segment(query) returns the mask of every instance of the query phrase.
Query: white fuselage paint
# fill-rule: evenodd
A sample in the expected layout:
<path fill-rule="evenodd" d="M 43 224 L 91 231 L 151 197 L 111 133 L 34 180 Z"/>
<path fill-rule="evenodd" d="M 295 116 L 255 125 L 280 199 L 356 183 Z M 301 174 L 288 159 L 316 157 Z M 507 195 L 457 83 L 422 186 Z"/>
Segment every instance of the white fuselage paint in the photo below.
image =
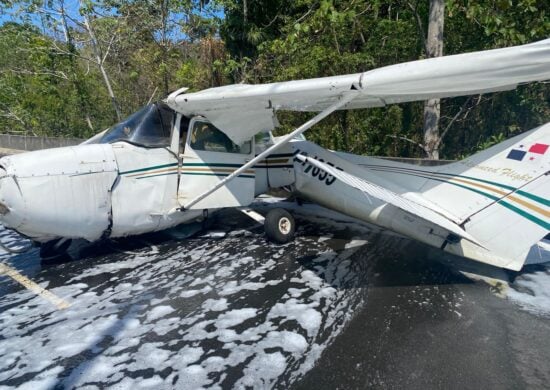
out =
<path fill-rule="evenodd" d="M 110 224 L 111 198 L 110 191 L 117 177 L 117 164 L 111 145 L 87 145 L 29 152 L 0 159 L 0 165 L 4 170 L 0 179 L 0 201 L 9 211 L 0 217 L 4 226 L 14 229 L 28 237 L 42 242 L 61 237 L 81 237 L 91 241 L 99 239 Z"/>
<path fill-rule="evenodd" d="M 147 149 L 121 142 L 113 144 L 92 144 L 30 152 L 0 159 L 0 201 L 8 210 L 0 219 L 6 227 L 13 229 L 37 242 L 45 242 L 58 238 L 81 238 L 92 241 L 107 237 L 120 237 L 161 230 L 195 219 L 203 214 L 199 211 L 177 212 L 177 158 L 165 148 Z"/>
<path fill-rule="evenodd" d="M 295 191 L 300 196 L 342 213 L 408 236 L 436 247 L 441 247 L 445 241 L 447 233 L 437 226 L 414 216 L 380 200 L 369 196 L 361 191 L 354 189 L 321 170 L 307 163 L 295 159 L 294 163 L 296 179 L 295 184 Z M 335 153 L 320 147 L 313 143 L 306 141 L 292 142 L 293 151 L 319 160 L 358 177 L 364 177 L 367 171 L 340 157 Z M 369 181 L 377 182 L 376 178 L 368 177 Z"/>
<path fill-rule="evenodd" d="M 163 230 L 180 224 L 201 219 L 204 213 L 202 209 L 180 211 L 182 198 L 195 196 L 204 190 L 204 186 L 213 185 L 216 181 L 198 184 L 194 176 L 185 175 L 187 167 L 202 161 L 190 150 L 190 155 L 181 155 L 181 162 L 169 148 L 143 148 L 123 141 L 110 144 L 89 144 L 23 153 L 0 159 L 0 204 L 4 206 L 7 212 L 0 216 L 2 224 L 37 242 L 46 242 L 61 238 L 78 238 L 93 241 L 103 238 L 128 236 Z M 266 192 L 271 187 L 293 184 L 294 179 L 291 156 L 268 159 L 254 169 L 256 178 L 246 179 L 251 183 L 247 197 L 250 202 L 258 195 Z M 215 162 L 226 162 L 227 156 L 218 156 Z M 213 206 L 207 206 L 210 214 L 218 208 Z M 272 173 L 271 182 L 268 173 Z"/>
<path fill-rule="evenodd" d="M 143 148 L 123 141 L 110 144 L 89 144 L 25 153 L 0 159 L 0 220 L 5 227 L 13 229 L 37 242 L 45 242 L 60 238 L 81 238 L 92 241 L 103 238 L 136 235 L 165 229 L 202 218 L 205 211 L 201 209 L 181 210 L 182 200 L 198 195 L 215 182 L 216 173 L 222 176 L 254 155 L 242 155 L 239 161 L 224 160 L 224 156 L 203 156 L 186 152 L 178 158 L 169 148 Z M 416 203 L 423 205 L 457 223 L 480 207 L 498 217 L 507 210 L 501 206 L 491 209 L 484 197 L 461 203 L 459 207 L 439 207 L 447 198 L 426 199 L 426 179 L 402 173 L 398 179 L 391 177 L 406 169 L 406 164 L 390 163 L 384 160 L 329 151 L 313 143 L 295 139 L 258 164 L 248 174 L 247 186 L 240 185 L 232 193 L 236 200 L 227 196 L 222 198 L 245 207 L 257 196 L 273 188 L 290 187 L 300 196 L 342 213 L 396 232 L 451 253 L 497 266 L 518 270 L 529 257 L 526 252 L 532 250 L 528 246 L 513 258 L 502 252 L 501 244 L 484 239 L 483 246 L 449 236 L 449 231 L 427 219 L 418 217 L 403 209 L 370 196 L 305 161 L 293 157 L 298 153 L 323 162 L 356 177 L 375 184 Z M 547 178 L 543 175 L 522 189 L 533 192 L 532 199 L 547 199 Z M 464 221 L 466 229 L 499 232 L 498 224 L 480 227 L 467 221 L 476 221 L 475 216 Z M 524 136 L 546 137 L 548 128 Z M 205 206 L 210 213 L 223 205 L 210 203 Z M 439 184 L 438 193 L 445 194 L 450 184 Z M 537 241 L 547 233 L 540 227 L 536 234 Z M 436 176 L 435 170 L 424 170 L 424 176 Z M 200 173 L 209 180 L 197 181 Z M 474 173 L 466 172 L 466 176 L 472 181 Z M 531 223 L 527 218 L 515 223 Z M 460 192 L 453 197 L 467 197 Z M 532 246 L 530 238 L 522 241 Z M 545 162 L 538 170 L 546 168 Z M 548 213 L 539 207 L 540 213 Z"/>
<path fill-rule="evenodd" d="M 367 195 L 361 191 L 351 187 L 309 164 L 295 159 L 294 163 L 296 179 L 294 184 L 296 193 L 300 196 L 342 213 L 404 235 L 434 247 L 441 248 L 448 252 L 500 267 L 517 268 L 516 264 L 511 264 L 511 260 L 497 251 L 476 245 L 466 240 L 448 240 L 449 233 L 430 221 L 425 220 L 385 202 Z M 305 141 L 296 141 L 291 144 L 294 151 L 312 157 L 358 177 L 392 190 L 392 191 L 421 204 L 422 200 L 415 192 L 404 186 L 400 187 L 396 181 L 388 181 L 384 175 L 357 165 L 357 161 L 352 162 L 342 158 L 341 154 L 324 149 L 313 143 Z M 383 160 L 369 157 L 369 162 L 375 162 L 388 163 Z"/>

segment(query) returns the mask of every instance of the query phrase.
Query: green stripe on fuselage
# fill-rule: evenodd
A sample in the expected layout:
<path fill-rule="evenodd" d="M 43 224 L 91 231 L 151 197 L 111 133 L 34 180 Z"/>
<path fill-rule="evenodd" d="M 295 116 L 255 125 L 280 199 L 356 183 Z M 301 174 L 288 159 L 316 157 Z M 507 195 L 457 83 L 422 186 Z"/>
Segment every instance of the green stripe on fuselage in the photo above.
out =
<path fill-rule="evenodd" d="M 156 177 L 162 176 L 175 175 L 179 173 L 177 172 L 170 172 L 168 173 L 157 174 L 151 175 L 138 177 L 135 179 L 142 179 Z"/>
<path fill-rule="evenodd" d="M 151 170 L 164 168 L 173 167 L 178 165 L 177 161 L 176 163 L 165 164 L 159 165 L 143 168 L 136 169 L 127 171 L 119 172 L 120 175 L 132 173 L 145 172 Z"/>
<path fill-rule="evenodd" d="M 199 175 L 206 176 L 212 176 L 225 177 L 230 175 L 232 173 L 209 173 L 189 172 L 182 172 L 182 174 L 187 175 L 194 175 L 201 176 Z M 243 175 L 245 174 L 237 176 L 240 178 L 255 178 L 255 176 L 247 175 Z"/>
<path fill-rule="evenodd" d="M 198 167 L 202 166 L 211 167 L 228 167 L 239 168 L 244 164 L 238 164 L 218 163 L 183 163 L 182 166 L 185 167 Z"/>
<path fill-rule="evenodd" d="M 178 163 L 172 163 L 168 164 L 157 165 L 143 168 L 131 170 L 120 172 L 118 173 L 121 175 L 135 173 L 144 172 L 148 171 L 153 170 L 178 166 Z M 185 167 L 205 166 L 206 167 L 225 167 L 238 168 L 243 165 L 237 164 L 215 163 L 183 163 L 182 166 Z"/>
<path fill-rule="evenodd" d="M 378 167 L 386 169 L 399 170 L 403 172 L 394 171 L 394 173 L 400 173 L 402 174 L 412 172 L 419 172 L 426 175 L 439 175 L 446 176 L 452 178 L 454 177 L 468 179 L 475 181 L 500 187 L 511 191 L 516 194 L 518 194 L 532 200 L 545 206 L 550 207 L 550 200 L 535 195 L 519 189 L 515 187 L 492 181 L 477 178 L 469 176 L 448 173 L 427 171 L 418 169 L 407 168 L 401 167 L 397 167 L 378 165 L 368 165 L 374 167 Z"/>
<path fill-rule="evenodd" d="M 499 204 L 505 207 L 521 216 L 542 227 L 550 231 L 550 223 L 547 222 L 505 201 L 500 198 L 480 190 L 468 187 L 462 184 L 454 183 L 444 179 L 436 178 L 417 173 L 409 173 L 413 176 L 421 177 L 441 182 L 459 187 L 489 198 L 495 201 Z"/>

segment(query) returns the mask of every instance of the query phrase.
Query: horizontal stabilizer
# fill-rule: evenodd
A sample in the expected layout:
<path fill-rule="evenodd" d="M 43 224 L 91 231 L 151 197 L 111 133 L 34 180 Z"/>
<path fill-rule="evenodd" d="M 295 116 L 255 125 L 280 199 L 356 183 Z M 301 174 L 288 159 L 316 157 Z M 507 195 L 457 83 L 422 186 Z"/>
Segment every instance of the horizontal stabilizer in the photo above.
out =
<path fill-rule="evenodd" d="M 306 162 L 326 172 L 342 182 L 352 187 L 361 191 L 367 195 L 375 198 L 392 205 L 415 216 L 432 223 L 457 236 L 465 239 L 481 247 L 483 247 L 476 239 L 456 224 L 440 214 L 424 206 L 403 197 L 387 189 L 366 180 L 334 168 L 329 165 L 312 158 L 299 154 L 295 157 L 303 162 Z"/>

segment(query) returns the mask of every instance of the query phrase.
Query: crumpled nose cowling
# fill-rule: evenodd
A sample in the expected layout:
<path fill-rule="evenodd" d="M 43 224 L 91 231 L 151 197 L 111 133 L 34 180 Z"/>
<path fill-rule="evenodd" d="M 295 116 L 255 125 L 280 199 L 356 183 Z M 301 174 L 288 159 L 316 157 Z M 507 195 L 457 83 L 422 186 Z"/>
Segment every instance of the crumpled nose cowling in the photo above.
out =
<path fill-rule="evenodd" d="M 8 213 L 9 211 L 8 207 L 3 203 L 0 200 L 0 218 Z M 1 166 L 0 168 L 0 181 L 6 177 L 7 175 L 6 171 Z"/>
<path fill-rule="evenodd" d="M 9 175 L 5 168 L 0 168 L 0 221 L 5 227 L 16 229 L 22 225 L 25 213 L 25 204 L 24 199 L 18 186 L 15 177 Z M 0 163 L 1 165 L 4 159 L 0 159 Z"/>
<path fill-rule="evenodd" d="M 116 161 L 111 145 L 99 145 L 95 144 L 52 149 L 24 153 L 0 159 L 0 221 L 5 226 L 11 228 L 36 241 L 45 242 L 59 237 L 74 238 L 82 238 L 92 241 L 101 237 L 110 224 L 111 203 L 109 194 L 118 174 Z"/>

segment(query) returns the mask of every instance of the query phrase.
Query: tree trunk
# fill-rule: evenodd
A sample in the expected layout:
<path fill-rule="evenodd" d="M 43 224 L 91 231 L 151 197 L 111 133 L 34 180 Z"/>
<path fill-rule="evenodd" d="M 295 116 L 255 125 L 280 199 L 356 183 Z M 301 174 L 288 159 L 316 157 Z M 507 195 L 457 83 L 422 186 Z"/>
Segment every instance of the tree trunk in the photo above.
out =
<path fill-rule="evenodd" d="M 77 92 L 80 109 L 84 116 L 89 129 L 93 132 L 94 128 L 89 113 L 89 108 L 85 94 L 86 95 L 81 83 L 78 79 L 79 70 L 78 65 L 74 56 L 70 56 L 70 62 L 73 69 L 72 75 L 70 77 L 71 81 Z M 61 18 L 65 41 L 68 51 L 72 54 L 76 54 L 76 50 L 67 22 L 64 4 L 64 1 L 60 2 L 61 10 Z"/>
<path fill-rule="evenodd" d="M 424 111 L 424 147 L 429 159 L 439 159 L 439 151 L 440 137 L 439 130 L 440 108 L 440 99 L 431 99 L 425 102 Z M 426 54 L 428 58 L 442 56 L 443 52 L 444 7 L 444 0 L 430 0 L 429 21 L 427 38 L 426 43 Z"/>
<path fill-rule="evenodd" d="M 168 55 L 168 41 L 167 37 L 168 21 L 169 13 L 167 1 L 161 1 L 161 39 L 162 61 L 162 67 L 163 89 L 163 96 L 167 96 L 169 92 Z"/>
<path fill-rule="evenodd" d="M 93 30 L 89 22 L 88 16 L 86 14 L 84 17 L 84 24 L 88 33 L 90 37 L 90 42 L 99 68 L 103 78 L 111 100 L 111 102 L 115 111 L 118 121 L 122 121 L 122 115 L 109 78 L 105 68 L 100 47 Z"/>
<path fill-rule="evenodd" d="M 246 75 L 247 67 L 246 63 L 243 63 L 244 53 L 243 49 L 248 43 L 248 37 L 247 39 L 248 31 L 247 27 L 248 17 L 248 0 L 243 0 L 243 17 L 242 34 L 242 38 L 241 36 L 242 41 L 240 51 L 240 55 L 239 59 L 243 65 L 241 72 L 240 82 L 245 84 L 246 80 Z"/>

